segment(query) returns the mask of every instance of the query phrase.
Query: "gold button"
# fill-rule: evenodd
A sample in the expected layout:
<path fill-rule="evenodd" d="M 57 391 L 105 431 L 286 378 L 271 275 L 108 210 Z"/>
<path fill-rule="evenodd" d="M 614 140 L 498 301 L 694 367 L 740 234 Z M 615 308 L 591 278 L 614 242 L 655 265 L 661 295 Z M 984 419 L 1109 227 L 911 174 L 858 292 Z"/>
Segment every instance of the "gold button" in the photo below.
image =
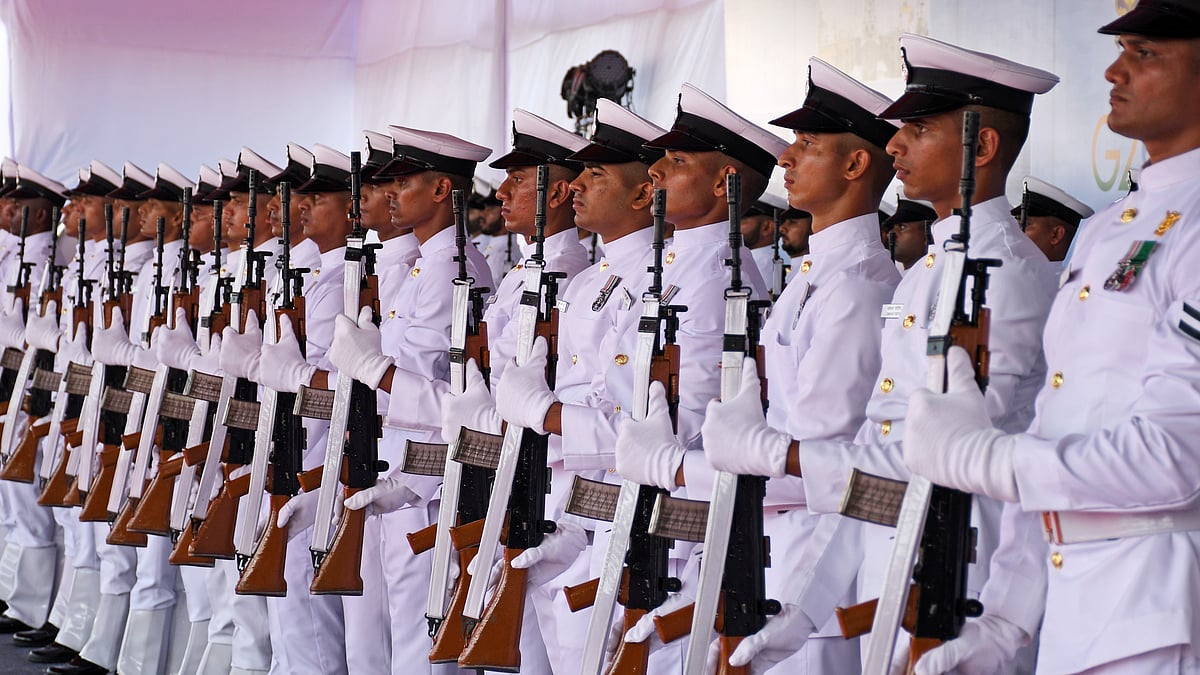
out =
<path fill-rule="evenodd" d="M 1090 285 L 1086 285 L 1081 288 L 1078 296 L 1081 301 L 1085 300 L 1089 297 L 1090 293 Z"/>
<path fill-rule="evenodd" d="M 676 258 L 674 250 L 667 253 L 665 260 L 665 264 L 672 264 Z"/>
<path fill-rule="evenodd" d="M 313 270 L 312 273 L 314 277 L 319 277 L 321 269 L 317 269 L 315 270 Z"/>
<path fill-rule="evenodd" d="M 574 353 L 571 357 L 571 360 L 572 364 L 577 364 L 578 360 L 578 355 Z"/>
<path fill-rule="evenodd" d="M 609 267 L 609 263 L 607 262 L 602 262 L 600 266 L 600 270 L 605 270 Z"/>
<path fill-rule="evenodd" d="M 420 272 L 420 268 L 414 267 L 410 273 L 413 278 L 419 277 L 418 276 Z"/>
<path fill-rule="evenodd" d="M 614 413 L 620 413 L 621 411 L 621 407 L 620 405 L 616 405 L 615 407 L 614 405 Z"/>
<path fill-rule="evenodd" d="M 614 469 L 616 468 L 611 468 L 607 470 L 609 474 L 614 474 L 616 470 Z"/>
<path fill-rule="evenodd" d="M 1063 373 L 1059 371 L 1053 374 L 1051 383 L 1052 387 L 1056 389 L 1061 387 L 1063 383 L 1064 379 Z"/>
<path fill-rule="evenodd" d="M 892 424 L 891 420 L 887 420 L 881 423 L 881 434 L 885 436 L 889 434 L 891 430 Z"/>
<path fill-rule="evenodd" d="M 520 270 L 523 268 L 523 264 L 521 263 L 517 263 L 519 264 L 515 265 L 514 269 L 519 270 Z"/>
<path fill-rule="evenodd" d="M 808 273 L 810 270 L 812 265 L 810 260 L 804 260 L 801 265 L 800 269 L 802 273 Z"/>
<path fill-rule="evenodd" d="M 394 319 L 396 315 L 396 310 L 391 310 L 388 315 L 389 320 L 390 319 Z"/>
<path fill-rule="evenodd" d="M 932 268 L 935 260 L 935 256 L 932 252 L 925 257 L 924 265 L 925 263 L 926 268 Z"/>
<path fill-rule="evenodd" d="M 1137 216 L 1138 212 L 1136 208 L 1130 208 L 1123 211 L 1120 218 L 1123 223 L 1129 223 Z"/>
<path fill-rule="evenodd" d="M 911 328 L 915 322 L 915 316 L 910 314 L 905 317 L 902 324 L 905 329 Z"/>
<path fill-rule="evenodd" d="M 894 386 L 894 381 L 890 378 L 884 378 L 881 383 L 880 388 L 883 393 L 889 393 L 893 390 Z"/>
<path fill-rule="evenodd" d="M 1063 556 L 1059 551 L 1055 551 L 1051 554 L 1050 559 L 1052 566 L 1056 569 L 1061 569 L 1063 564 Z"/>
<path fill-rule="evenodd" d="M 220 272 L 221 275 L 225 275 L 227 274 L 227 270 L 225 266 L 221 267 Z"/>
<path fill-rule="evenodd" d="M 628 360 L 628 356 L 624 354 L 619 354 L 615 356 L 614 362 L 619 366 L 623 366 L 627 364 Z"/>

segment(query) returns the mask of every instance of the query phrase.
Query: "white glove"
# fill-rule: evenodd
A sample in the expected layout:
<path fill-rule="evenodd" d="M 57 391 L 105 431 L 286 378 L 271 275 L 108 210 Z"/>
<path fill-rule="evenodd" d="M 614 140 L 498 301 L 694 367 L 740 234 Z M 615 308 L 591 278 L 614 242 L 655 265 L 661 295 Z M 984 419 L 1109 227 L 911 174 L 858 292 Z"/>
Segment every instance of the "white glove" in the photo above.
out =
<path fill-rule="evenodd" d="M 551 406 L 558 400 L 545 381 L 548 349 L 545 338 L 539 337 L 534 342 L 529 357 L 524 365 L 517 365 L 515 359 L 507 365 L 497 386 L 496 399 L 497 414 L 510 424 L 530 429 L 539 434 L 545 434 L 544 421 Z"/>
<path fill-rule="evenodd" d="M 947 394 L 935 393 L 924 388 L 917 390 L 910 396 L 903 444 L 905 462 L 914 473 L 927 477 L 934 483 L 1008 502 L 1019 502 L 1019 495 L 1013 467 L 1014 437 L 994 428 L 986 409 L 985 399 L 976 382 L 970 356 L 961 347 L 952 347 L 947 356 Z"/>
<path fill-rule="evenodd" d="M 35 312 L 29 315 L 26 329 L 25 338 L 31 348 L 40 349 L 57 352 L 62 332 L 59 327 L 59 310 L 56 302 L 52 301 L 46 305 L 44 317 Z"/>
<path fill-rule="evenodd" d="M 393 360 L 382 352 L 380 328 L 373 323 L 371 307 L 362 307 L 357 322 L 341 314 L 336 317 L 334 337 L 327 354 L 331 363 L 341 374 L 345 374 L 373 389 L 377 389 L 382 378 L 393 364 Z"/>
<path fill-rule="evenodd" d="M 0 347 L 23 350 L 25 346 L 26 323 L 22 315 L 24 304 L 22 298 L 14 298 L 13 305 L 10 311 L 0 313 Z"/>
<path fill-rule="evenodd" d="M 217 374 L 221 373 L 220 362 L 223 351 L 223 342 L 220 335 L 211 335 L 209 338 L 209 347 L 207 351 L 202 353 L 190 362 L 193 370 L 208 374 Z"/>
<path fill-rule="evenodd" d="M 343 501 L 346 509 L 357 510 L 369 507 L 368 514 L 375 515 L 396 511 L 418 500 L 419 496 L 401 481 L 394 478 L 385 478 L 378 481 L 375 486 L 360 491 Z"/>
<path fill-rule="evenodd" d="M 747 359 L 743 362 L 741 383 L 737 395 L 729 401 L 713 400 L 708 404 L 702 428 L 703 445 L 707 460 L 717 470 L 737 474 L 779 478 L 786 474 L 787 455 L 792 441 L 791 437 L 772 428 L 766 423 L 761 397 L 761 382 L 758 377 L 755 360 Z"/>
<path fill-rule="evenodd" d="M 131 340 L 124 325 L 123 312 L 119 306 L 112 310 L 111 326 L 106 327 L 102 325 L 93 329 L 92 352 L 96 360 L 108 366 L 129 366 L 145 360 L 139 352 L 147 351 Z"/>
<path fill-rule="evenodd" d="M 655 617 L 664 616 L 695 602 L 695 588 L 698 581 L 699 567 L 703 554 L 698 546 L 689 557 L 680 576 L 681 588 L 679 592 L 669 595 L 663 603 L 646 614 L 631 628 L 624 633 L 623 640 L 628 643 L 639 643 L 651 639 L 650 652 L 656 651 L 664 644 L 658 636 L 654 621 Z"/>
<path fill-rule="evenodd" d="M 756 633 L 745 638 L 729 657 L 729 665 L 736 667 L 750 666 L 751 675 L 760 675 L 798 651 L 803 647 L 810 635 L 816 631 L 815 623 L 795 605 L 785 604 L 779 614 L 768 618 L 765 625 Z M 715 672 L 720 656 L 719 641 L 713 641 L 710 645 L 707 659 L 709 672 Z"/>
<path fill-rule="evenodd" d="M 655 381 L 650 384 L 648 410 L 645 419 L 638 421 L 626 419 L 621 423 L 616 443 L 616 469 L 622 479 L 670 490 L 677 489 L 676 476 L 686 450 L 679 442 L 673 430 L 665 390 L 660 382 Z"/>
<path fill-rule="evenodd" d="M 255 310 L 249 310 L 244 333 L 240 333 L 227 326 L 221 334 L 222 348 L 219 359 L 219 369 L 227 375 L 246 379 L 257 382 L 260 377 L 260 360 L 263 343 L 263 335 L 257 319 Z"/>
<path fill-rule="evenodd" d="M 194 369 L 193 362 L 200 357 L 200 350 L 189 329 L 186 310 L 177 308 L 175 324 L 173 328 L 162 326 L 155 330 L 151 340 L 153 349 L 160 363 L 169 367 L 185 371 Z"/>
<path fill-rule="evenodd" d="M 262 385 L 280 392 L 298 392 L 300 385 L 308 385 L 318 368 L 305 361 L 289 318 L 285 316 L 280 318 L 280 328 L 278 340 L 275 344 L 263 344 L 261 352 L 260 371 Z"/>
<path fill-rule="evenodd" d="M 939 675 L 952 672 L 961 675 L 990 675 L 999 671 L 1001 666 L 1012 661 L 1018 649 L 1029 641 L 1029 636 L 1020 628 L 1004 619 L 994 615 L 985 615 L 976 619 L 970 619 L 965 623 L 959 636 L 928 652 L 920 658 L 914 670 L 915 675 Z M 891 673 L 903 673 L 908 660 L 907 640 L 901 640 L 905 646 L 899 658 L 893 659 Z"/>
<path fill-rule="evenodd" d="M 546 535 L 541 544 L 533 548 L 527 549 L 513 559 L 510 565 L 516 569 L 529 569 L 528 584 L 541 586 L 563 573 L 575 562 L 587 547 L 587 535 L 584 529 L 576 523 L 560 520 L 556 525 L 555 531 Z"/>
<path fill-rule="evenodd" d="M 466 365 L 466 386 L 463 394 L 446 393 L 442 399 L 442 439 L 448 443 L 453 442 L 459 435 L 461 428 L 493 434 L 499 434 L 502 428 L 502 421 L 497 412 L 489 389 L 474 359 L 469 359 Z"/>
<path fill-rule="evenodd" d="M 311 492 L 303 492 L 293 497 L 280 509 L 278 519 L 278 527 L 288 526 L 288 536 L 289 540 L 313 526 L 315 522 L 319 489 Z M 334 499 L 334 522 L 340 517 L 342 500 Z"/>
<path fill-rule="evenodd" d="M 87 327 L 82 324 L 72 337 L 69 330 L 63 337 L 59 344 L 59 348 L 56 355 L 56 370 L 65 374 L 68 364 L 73 362 L 85 366 L 91 366 L 93 359 L 87 345 Z"/>

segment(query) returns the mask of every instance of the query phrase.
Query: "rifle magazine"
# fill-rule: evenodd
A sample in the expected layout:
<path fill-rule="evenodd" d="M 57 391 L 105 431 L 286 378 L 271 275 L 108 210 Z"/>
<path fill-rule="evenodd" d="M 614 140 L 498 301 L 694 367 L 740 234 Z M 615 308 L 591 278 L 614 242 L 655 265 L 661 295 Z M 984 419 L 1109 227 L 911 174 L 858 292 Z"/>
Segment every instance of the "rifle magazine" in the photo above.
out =
<path fill-rule="evenodd" d="M 428 443 L 409 440 L 406 444 L 401 465 L 401 472 L 415 475 L 434 476 L 443 476 L 445 471 L 445 463 L 449 445 L 442 443 Z"/>
<path fill-rule="evenodd" d="M 573 482 L 564 511 L 570 514 L 597 520 L 612 521 L 614 517 L 621 486 L 587 479 L 575 476 Z"/>
<path fill-rule="evenodd" d="M 498 466 L 504 438 L 502 435 L 492 434 L 463 428 L 460 433 L 456 454 L 450 458 L 460 463 L 487 469 L 495 470 Z"/>
<path fill-rule="evenodd" d="M 664 538 L 695 542 L 704 542 L 710 504 L 705 501 L 675 498 L 665 494 L 658 494 L 649 522 L 648 533 Z"/>
<path fill-rule="evenodd" d="M 907 482 L 873 475 L 854 469 L 848 482 L 840 510 L 842 515 L 859 520 L 889 527 L 896 527 L 901 506 L 907 486 Z"/>

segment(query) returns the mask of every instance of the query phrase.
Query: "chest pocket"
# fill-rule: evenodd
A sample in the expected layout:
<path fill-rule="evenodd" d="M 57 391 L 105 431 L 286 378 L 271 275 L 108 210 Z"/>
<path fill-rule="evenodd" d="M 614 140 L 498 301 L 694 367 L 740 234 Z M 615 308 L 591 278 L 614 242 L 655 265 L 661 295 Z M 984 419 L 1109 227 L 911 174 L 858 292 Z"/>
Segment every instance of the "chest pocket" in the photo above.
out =
<path fill-rule="evenodd" d="M 1093 354 L 1104 354 L 1103 364 L 1098 363 L 1095 372 L 1101 385 L 1097 390 L 1104 391 L 1092 413 L 1098 416 L 1092 422 L 1103 427 L 1113 419 L 1125 416 L 1142 393 L 1142 377 L 1146 359 L 1146 347 L 1150 340 L 1156 324 L 1154 311 L 1149 305 L 1129 301 L 1140 299 L 1135 297 L 1127 298 L 1116 293 L 1102 291 L 1091 296 L 1095 303 L 1090 309 L 1098 329 L 1090 332 L 1079 353 L 1086 358 Z"/>

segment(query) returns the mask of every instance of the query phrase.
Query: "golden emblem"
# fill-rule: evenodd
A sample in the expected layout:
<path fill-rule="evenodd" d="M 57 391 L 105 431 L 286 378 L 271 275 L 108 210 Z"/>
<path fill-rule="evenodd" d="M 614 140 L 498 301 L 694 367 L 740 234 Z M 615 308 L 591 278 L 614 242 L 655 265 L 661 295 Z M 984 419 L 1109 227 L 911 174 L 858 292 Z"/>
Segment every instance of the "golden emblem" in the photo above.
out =
<path fill-rule="evenodd" d="M 1064 377 L 1062 372 L 1058 371 L 1053 374 L 1051 382 L 1051 386 L 1056 389 L 1060 388 L 1064 381 Z"/>
<path fill-rule="evenodd" d="M 665 264 L 672 264 L 675 259 L 675 251 L 671 251 L 666 254 L 665 260 Z"/>
<path fill-rule="evenodd" d="M 894 381 L 890 378 L 884 378 L 881 383 L 880 388 L 883 393 L 889 393 L 893 390 L 894 386 Z"/>
<path fill-rule="evenodd" d="M 1179 220 L 1181 216 L 1180 212 L 1174 211 L 1168 211 L 1164 218 L 1157 227 L 1154 233 L 1157 236 L 1162 236 Z"/>
<path fill-rule="evenodd" d="M 1128 223 L 1132 221 L 1137 215 L 1138 211 L 1134 208 L 1130 208 L 1122 211 L 1120 218 L 1123 223 Z"/>
<path fill-rule="evenodd" d="M 926 256 L 924 263 L 926 267 L 931 269 L 933 267 L 935 259 L 935 254 L 931 253 Z"/>
<path fill-rule="evenodd" d="M 628 362 L 628 356 L 624 354 L 619 354 L 615 356 L 614 361 L 618 366 L 625 366 Z"/>
<path fill-rule="evenodd" d="M 910 314 L 905 317 L 902 324 L 904 329 L 909 329 L 914 325 L 915 321 L 915 316 Z"/>
<path fill-rule="evenodd" d="M 800 270 L 803 273 L 807 273 L 811 270 L 812 265 L 810 260 L 804 260 L 801 265 Z"/>

